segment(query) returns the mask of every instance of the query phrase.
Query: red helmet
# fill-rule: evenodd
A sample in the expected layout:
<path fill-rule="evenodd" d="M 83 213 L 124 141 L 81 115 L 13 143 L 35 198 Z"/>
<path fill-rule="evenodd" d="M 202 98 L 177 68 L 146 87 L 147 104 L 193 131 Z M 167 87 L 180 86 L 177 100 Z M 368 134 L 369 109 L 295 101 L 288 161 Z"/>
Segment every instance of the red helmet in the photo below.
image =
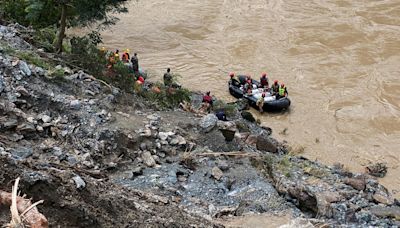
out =
<path fill-rule="evenodd" d="M 274 80 L 274 84 L 277 84 L 278 82 L 278 80 Z"/>
<path fill-rule="evenodd" d="M 262 97 L 265 97 L 265 93 L 262 93 Z"/>
<path fill-rule="evenodd" d="M 230 77 L 234 77 L 234 72 L 230 72 L 229 75 Z"/>
<path fill-rule="evenodd" d="M 267 75 L 267 73 L 263 72 L 262 75 L 262 77 L 266 77 Z"/>
<path fill-rule="evenodd" d="M 281 87 L 285 87 L 285 84 L 283 83 L 281 83 Z"/>

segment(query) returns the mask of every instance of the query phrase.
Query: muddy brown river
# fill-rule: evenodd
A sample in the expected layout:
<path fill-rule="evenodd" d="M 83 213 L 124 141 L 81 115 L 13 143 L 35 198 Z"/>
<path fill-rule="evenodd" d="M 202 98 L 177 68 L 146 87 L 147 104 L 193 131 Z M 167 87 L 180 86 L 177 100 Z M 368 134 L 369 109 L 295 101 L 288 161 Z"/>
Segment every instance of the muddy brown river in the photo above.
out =
<path fill-rule="evenodd" d="M 283 114 L 259 114 L 252 110 L 265 125 L 272 127 L 274 137 L 288 142 L 305 156 L 329 164 L 342 163 L 352 171 L 361 171 L 371 162 L 386 162 L 389 168 L 388 175 L 380 181 L 399 197 L 400 179 L 400 0 L 289 0 L 170 0 L 166 1 L 146 0 L 129 4 L 130 14 L 120 15 L 120 22 L 103 33 L 105 45 L 108 49 L 127 48 L 138 53 L 141 67 L 150 71 L 154 79 L 159 79 L 167 67 L 171 67 L 172 71 L 181 75 L 180 83 L 193 90 L 210 91 L 218 97 L 233 101 L 227 90 L 228 72 L 248 73 L 257 79 L 263 71 L 268 73 L 270 80 L 278 79 L 287 85 L 292 104 L 290 111 Z"/>

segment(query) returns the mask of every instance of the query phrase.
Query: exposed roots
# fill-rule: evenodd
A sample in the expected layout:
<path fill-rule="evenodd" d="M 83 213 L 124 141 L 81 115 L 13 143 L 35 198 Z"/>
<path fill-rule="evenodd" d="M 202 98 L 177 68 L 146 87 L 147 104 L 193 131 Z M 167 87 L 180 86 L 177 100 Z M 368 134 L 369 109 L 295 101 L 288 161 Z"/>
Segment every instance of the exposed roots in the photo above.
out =
<path fill-rule="evenodd" d="M 5 225 L 5 227 L 12 228 L 22 228 L 26 227 L 35 228 L 48 228 L 48 222 L 44 215 L 41 214 L 36 207 L 38 204 L 43 203 L 43 200 L 37 202 L 32 204 L 30 200 L 23 197 L 18 196 L 18 190 L 19 178 L 17 178 L 14 185 L 12 189 L 12 193 L 5 192 L 0 190 L 0 204 L 7 205 L 11 205 L 10 207 L 11 215 L 11 219 L 10 223 Z"/>

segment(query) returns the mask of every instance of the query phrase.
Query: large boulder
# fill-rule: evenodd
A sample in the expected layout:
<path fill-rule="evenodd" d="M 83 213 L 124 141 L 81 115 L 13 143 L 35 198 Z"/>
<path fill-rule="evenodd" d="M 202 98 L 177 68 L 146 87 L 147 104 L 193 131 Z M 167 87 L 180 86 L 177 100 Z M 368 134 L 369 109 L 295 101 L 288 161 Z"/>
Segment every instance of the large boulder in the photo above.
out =
<path fill-rule="evenodd" d="M 204 116 L 200 122 L 200 127 L 202 128 L 205 133 L 209 132 L 217 125 L 218 119 L 214 114 L 209 114 L 205 116 Z"/>
<path fill-rule="evenodd" d="M 272 140 L 268 137 L 266 137 L 261 135 L 257 137 L 256 148 L 261 151 L 263 151 L 277 153 L 278 149 L 277 147 Z"/>

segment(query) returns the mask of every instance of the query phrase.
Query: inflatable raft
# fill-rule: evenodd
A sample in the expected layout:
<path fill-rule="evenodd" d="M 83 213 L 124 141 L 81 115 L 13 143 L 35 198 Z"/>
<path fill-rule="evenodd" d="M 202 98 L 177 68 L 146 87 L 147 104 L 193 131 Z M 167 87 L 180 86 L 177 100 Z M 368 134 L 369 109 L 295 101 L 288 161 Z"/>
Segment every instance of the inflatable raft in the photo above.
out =
<path fill-rule="evenodd" d="M 258 111 L 257 101 L 263 93 L 265 93 L 264 103 L 263 110 L 267 112 L 275 112 L 284 110 L 289 108 L 291 102 L 289 98 L 285 97 L 276 100 L 276 96 L 271 95 L 269 92 L 264 92 L 263 89 L 262 88 L 258 88 L 259 82 L 253 79 L 252 82 L 255 88 L 252 91 L 252 95 L 248 95 L 243 93 L 242 87 L 245 81 L 245 76 L 239 76 L 237 83 L 232 83 L 234 82 L 229 81 L 228 85 L 230 94 L 237 98 L 244 98 L 248 101 L 249 105 L 257 109 Z"/>

